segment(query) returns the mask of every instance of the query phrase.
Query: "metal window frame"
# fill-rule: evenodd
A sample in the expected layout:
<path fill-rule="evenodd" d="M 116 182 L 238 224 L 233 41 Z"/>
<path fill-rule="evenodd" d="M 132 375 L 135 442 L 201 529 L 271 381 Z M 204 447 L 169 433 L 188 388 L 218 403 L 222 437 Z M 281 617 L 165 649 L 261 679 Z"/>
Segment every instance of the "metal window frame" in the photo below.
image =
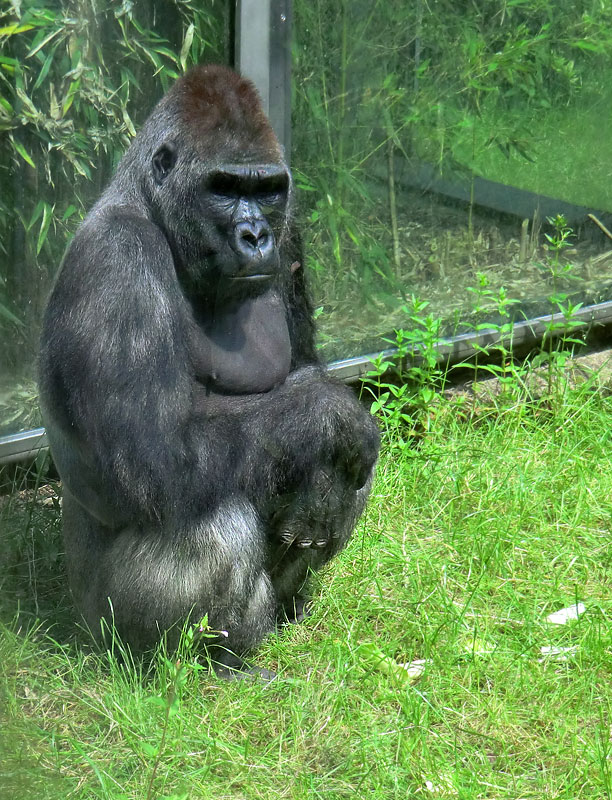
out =
<path fill-rule="evenodd" d="M 43 427 L 32 430 L 6 436 L 0 437 L 0 465 L 22 461 L 34 458 L 43 450 L 48 449 L 48 443 L 46 433 Z"/>
<path fill-rule="evenodd" d="M 291 138 L 291 45 L 292 0 L 236 0 L 234 65 L 237 71 L 254 82 L 260 94 L 263 107 L 284 150 L 286 159 L 290 160 Z"/>
<path fill-rule="evenodd" d="M 440 359 L 456 364 L 466 360 L 475 354 L 475 346 L 493 346 L 501 341 L 498 329 L 491 328 L 475 333 L 463 334 L 441 340 L 436 349 Z M 48 447 L 47 439 L 44 428 L 38 428 L 34 430 L 22 432 L 0 438 L 0 464 L 15 462 L 33 458 L 42 450 Z M 540 341 L 553 322 L 555 326 L 554 336 L 560 336 L 576 329 L 570 325 L 563 327 L 564 317 L 562 313 L 551 314 L 516 323 L 513 327 L 511 338 L 515 347 L 528 347 Z M 347 383 L 358 381 L 371 369 L 373 359 L 377 357 L 381 351 L 332 362 L 326 366 L 330 374 Z M 612 301 L 607 301 L 602 303 L 582 308 L 572 317 L 572 321 L 578 321 L 590 328 L 612 325 Z M 396 351 L 392 348 L 384 351 L 385 355 L 392 357 Z M 505 334 L 506 341 L 510 338 Z"/>

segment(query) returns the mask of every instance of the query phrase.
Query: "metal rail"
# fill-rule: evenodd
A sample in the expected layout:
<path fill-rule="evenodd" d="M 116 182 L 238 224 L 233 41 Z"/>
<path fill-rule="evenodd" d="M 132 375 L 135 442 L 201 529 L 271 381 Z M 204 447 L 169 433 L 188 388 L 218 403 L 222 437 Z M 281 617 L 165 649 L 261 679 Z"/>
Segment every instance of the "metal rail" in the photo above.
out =
<path fill-rule="evenodd" d="M 468 333 L 442 339 L 436 347 L 440 361 L 446 360 L 455 364 L 468 359 L 475 354 L 475 344 L 481 347 L 492 346 L 500 342 L 501 338 L 498 330 L 492 328 L 474 333 Z M 0 464 L 4 464 L 33 458 L 42 450 L 48 447 L 47 439 L 44 428 L 37 429 L 0 437 Z M 534 344 L 543 337 L 551 323 L 564 323 L 564 316 L 560 313 L 547 315 L 516 323 L 513 327 L 511 336 L 505 335 L 503 340 L 507 343 L 510 337 L 514 347 Z M 333 376 L 347 383 L 358 381 L 371 369 L 373 359 L 379 355 L 381 351 L 329 363 L 328 370 Z M 612 300 L 598 304 L 582 308 L 571 318 L 583 323 L 587 326 L 603 326 L 612 323 Z M 560 326 L 553 334 L 558 337 L 573 329 L 570 327 L 564 328 Z M 392 348 L 382 351 L 386 356 L 393 356 L 396 351 Z"/>
<path fill-rule="evenodd" d="M 36 429 L 2 437 L 0 437 L 0 464 L 5 464 L 24 460 L 35 457 L 40 451 L 49 447 L 44 427 Z"/>
<path fill-rule="evenodd" d="M 510 340 L 513 347 L 533 345 L 541 339 L 552 324 L 560 326 L 550 335 L 557 338 L 574 329 L 571 325 L 565 326 L 560 325 L 566 320 L 561 312 L 514 323 L 511 334 L 500 335 L 499 330 L 493 328 L 458 335 L 441 339 L 436 348 L 440 361 L 448 360 L 452 365 L 466 360 L 475 355 L 475 346 L 486 347 L 494 346 L 503 340 L 506 346 Z M 372 358 L 379 356 L 379 352 L 333 362 L 329 364 L 329 369 L 335 376 L 348 383 L 361 379 L 371 367 Z M 572 317 L 572 321 L 578 321 L 587 327 L 606 325 L 612 323 L 612 301 L 607 301 L 602 303 L 581 308 Z M 391 357 L 397 350 L 393 348 L 381 352 Z"/>

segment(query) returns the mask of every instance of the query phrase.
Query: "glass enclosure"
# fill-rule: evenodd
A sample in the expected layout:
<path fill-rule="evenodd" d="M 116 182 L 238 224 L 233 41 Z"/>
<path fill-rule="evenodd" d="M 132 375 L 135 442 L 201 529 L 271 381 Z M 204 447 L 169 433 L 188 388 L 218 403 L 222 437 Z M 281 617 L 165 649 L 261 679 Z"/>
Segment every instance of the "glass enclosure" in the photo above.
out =
<path fill-rule="evenodd" d="M 328 360 L 380 351 L 393 330 L 407 326 L 413 305 L 426 302 L 425 312 L 449 335 L 478 330 L 485 325 L 561 311 L 570 319 L 578 306 L 612 299 L 612 79 L 612 1 L 603 0 L 480 0 L 467 4 L 435 0 L 293 0 L 292 163 L 298 186 L 308 266 L 316 299 L 322 354 Z M 234 3 L 221 0 L 11 0 L 0 13 L 0 437 L 40 425 L 34 377 L 39 326 L 43 305 L 68 240 L 107 180 L 132 135 L 172 79 L 195 61 L 233 62 Z M 276 3 L 263 3 L 284 20 Z"/>
<path fill-rule="evenodd" d="M 320 306 L 321 345 L 328 360 L 380 350 L 380 337 L 408 323 L 413 296 L 429 303 L 426 309 L 448 335 L 478 329 L 484 322 L 527 318 L 561 310 L 570 317 L 579 303 L 589 304 L 612 298 L 612 214 L 612 4 L 606 0 L 483 0 L 466 4 L 443 0 L 294 0 L 293 165 L 300 187 L 308 253 Z"/>
<path fill-rule="evenodd" d="M 100 2 L 93 0 L 28 0 L 4 4 L 0 13 L 0 267 L 0 436 L 40 425 L 35 382 L 35 363 L 42 309 L 69 238 L 106 183 L 135 131 L 164 91 L 185 67 L 203 61 L 230 63 L 229 4 L 223 0 L 148 0 Z"/>

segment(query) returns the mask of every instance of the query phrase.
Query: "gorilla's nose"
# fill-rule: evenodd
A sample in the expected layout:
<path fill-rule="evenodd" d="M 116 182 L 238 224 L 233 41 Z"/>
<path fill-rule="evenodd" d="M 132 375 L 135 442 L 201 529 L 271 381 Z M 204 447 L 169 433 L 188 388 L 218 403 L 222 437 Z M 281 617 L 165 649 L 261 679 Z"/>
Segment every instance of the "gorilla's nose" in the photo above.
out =
<path fill-rule="evenodd" d="M 245 220 L 238 223 L 235 227 L 234 232 L 233 243 L 235 251 L 246 259 L 251 260 L 266 259 L 272 252 L 274 248 L 274 239 L 272 231 L 265 220 Z"/>

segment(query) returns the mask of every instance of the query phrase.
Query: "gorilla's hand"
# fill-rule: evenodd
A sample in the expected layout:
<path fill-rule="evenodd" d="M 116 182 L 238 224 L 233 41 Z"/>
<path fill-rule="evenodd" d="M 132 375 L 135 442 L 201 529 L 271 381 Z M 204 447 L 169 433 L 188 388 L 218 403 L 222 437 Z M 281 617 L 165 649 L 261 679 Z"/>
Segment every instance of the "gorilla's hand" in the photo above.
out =
<path fill-rule="evenodd" d="M 273 537 L 288 547 L 294 547 L 304 549 L 311 548 L 326 550 L 334 548 L 334 540 L 339 537 L 341 522 L 346 515 L 346 508 L 349 503 L 346 493 L 355 494 L 342 477 L 333 471 L 319 468 L 305 484 L 295 491 L 277 498 L 271 514 L 271 529 Z"/>
<path fill-rule="evenodd" d="M 372 416 L 359 406 L 359 413 L 354 413 L 351 426 L 346 432 L 346 438 L 340 443 L 337 450 L 339 463 L 350 487 L 356 490 L 360 489 L 367 483 L 376 462 L 380 443 L 380 436 L 378 428 Z"/>
<path fill-rule="evenodd" d="M 358 490 L 366 484 L 376 462 L 380 443 L 379 430 L 373 418 L 357 399 L 350 388 L 328 377 L 320 367 L 306 367 L 291 374 L 280 391 L 290 400 L 290 413 L 285 417 L 292 420 L 291 428 L 285 434 L 282 419 L 277 428 L 280 440 L 291 452 L 291 462 L 296 465 L 303 464 L 306 458 L 306 474 L 311 474 L 311 464 L 331 465 L 332 474 L 341 473 L 345 480 L 348 488 Z M 304 475 L 303 471 L 299 477 L 300 483 Z"/>

